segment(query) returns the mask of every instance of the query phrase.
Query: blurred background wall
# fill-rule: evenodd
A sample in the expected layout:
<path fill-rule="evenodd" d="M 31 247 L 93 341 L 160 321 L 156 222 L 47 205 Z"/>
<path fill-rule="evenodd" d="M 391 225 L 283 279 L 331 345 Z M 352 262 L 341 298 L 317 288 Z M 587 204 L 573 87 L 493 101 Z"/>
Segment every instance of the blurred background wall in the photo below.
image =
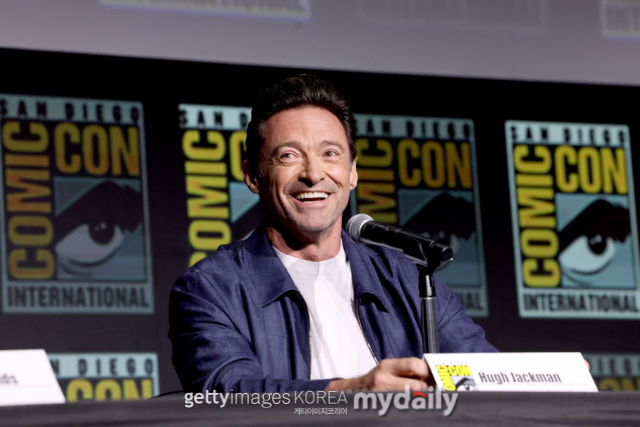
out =
<path fill-rule="evenodd" d="M 451 76 L 636 85 L 640 83 L 638 56 L 640 45 L 640 3 L 633 0 L 180 0 L 2 0 L 0 4 L 0 47 L 256 65 Z"/>

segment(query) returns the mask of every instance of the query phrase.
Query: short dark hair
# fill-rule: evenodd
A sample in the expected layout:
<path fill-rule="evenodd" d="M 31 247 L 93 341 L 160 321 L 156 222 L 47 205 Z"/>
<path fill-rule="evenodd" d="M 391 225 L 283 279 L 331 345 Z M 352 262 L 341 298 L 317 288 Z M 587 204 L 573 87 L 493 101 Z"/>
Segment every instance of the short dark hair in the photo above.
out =
<path fill-rule="evenodd" d="M 302 74 L 281 81 L 274 85 L 260 91 L 253 104 L 250 122 L 247 129 L 246 148 L 247 159 L 252 169 L 259 173 L 259 158 L 260 150 L 264 142 L 263 131 L 267 120 L 278 112 L 305 106 L 314 106 L 326 109 L 337 117 L 344 129 L 349 147 L 351 161 L 355 160 L 356 154 L 355 142 L 353 136 L 355 121 L 349 104 L 346 100 L 335 88 L 332 84 L 313 75 L 307 74 Z"/>

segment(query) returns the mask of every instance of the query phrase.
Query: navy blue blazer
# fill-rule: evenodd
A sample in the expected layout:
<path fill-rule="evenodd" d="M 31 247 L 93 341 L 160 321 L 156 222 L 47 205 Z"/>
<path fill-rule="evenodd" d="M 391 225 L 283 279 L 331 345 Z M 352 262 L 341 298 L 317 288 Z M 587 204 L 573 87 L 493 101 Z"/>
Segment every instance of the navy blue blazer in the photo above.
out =
<path fill-rule="evenodd" d="M 222 246 L 216 251 L 190 268 L 177 279 L 170 293 L 170 337 L 173 349 L 173 363 L 185 391 L 216 390 L 220 392 L 277 392 L 311 390 L 324 390 L 332 379 L 310 380 L 310 341 L 307 309 L 304 301 L 261 227 L 244 241 Z M 364 333 L 378 361 L 387 358 L 422 357 L 418 285 L 419 281 L 417 267 L 402 254 L 385 248 L 354 244 L 343 230 L 342 241 L 352 274 L 357 310 Z M 448 287 L 436 279 L 436 302 L 441 352 L 495 352 L 495 348 L 485 340 L 484 331 L 466 316 L 460 301 Z"/>

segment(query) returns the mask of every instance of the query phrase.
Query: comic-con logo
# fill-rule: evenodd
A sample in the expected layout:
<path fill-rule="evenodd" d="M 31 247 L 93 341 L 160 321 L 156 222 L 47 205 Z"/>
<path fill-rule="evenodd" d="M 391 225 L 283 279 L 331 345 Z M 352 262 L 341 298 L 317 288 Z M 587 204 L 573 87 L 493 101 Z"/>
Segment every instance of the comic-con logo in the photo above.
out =
<path fill-rule="evenodd" d="M 242 163 L 246 129 L 251 113 L 250 108 L 179 104 L 179 123 L 182 130 L 181 143 L 184 155 L 185 176 L 187 196 L 188 238 L 191 254 L 187 264 L 191 265 L 213 252 L 221 245 L 246 238 L 257 226 L 262 218 L 259 205 L 259 198 L 247 188 L 242 175 Z"/>
<path fill-rule="evenodd" d="M 443 386 L 446 391 L 472 391 L 477 390 L 477 386 L 470 369 L 468 365 L 436 365 L 437 372 L 442 382 Z"/>
<path fill-rule="evenodd" d="M 2 229 L 3 310 L 12 313 L 32 312 L 63 313 L 148 313 L 153 311 L 148 211 L 144 156 L 144 135 L 141 103 L 9 95 L 0 95 L 0 137 L 2 149 L 0 218 Z"/>
<path fill-rule="evenodd" d="M 138 400 L 151 398 L 159 393 L 157 354 L 151 353 L 49 353 L 48 356 L 55 375 L 67 401 L 72 402 L 83 400 Z"/>
<path fill-rule="evenodd" d="M 624 391 L 640 391 L 640 355 L 636 354 L 584 354 L 585 359 L 590 363 L 590 372 L 599 390 Z"/>
<path fill-rule="evenodd" d="M 638 318 L 638 243 L 629 134 L 628 126 L 507 121 L 506 125 L 515 253 L 520 312 L 523 317 L 571 317 Z"/>
<path fill-rule="evenodd" d="M 399 226 L 436 240 L 452 248 L 455 262 L 447 264 L 437 271 L 437 276 L 448 284 L 460 299 L 469 315 L 485 317 L 488 313 L 476 168 L 473 121 L 464 119 L 451 119 L 420 117 L 372 115 L 356 114 L 356 141 L 359 183 L 351 198 L 352 215 L 361 212 L 370 215 L 374 220 Z"/>

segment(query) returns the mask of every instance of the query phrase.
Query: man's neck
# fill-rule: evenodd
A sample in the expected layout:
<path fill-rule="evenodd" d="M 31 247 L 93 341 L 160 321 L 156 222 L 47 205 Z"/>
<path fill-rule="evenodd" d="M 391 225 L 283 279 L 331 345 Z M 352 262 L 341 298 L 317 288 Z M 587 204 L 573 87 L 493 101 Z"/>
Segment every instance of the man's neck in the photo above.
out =
<path fill-rule="evenodd" d="M 341 230 L 339 222 L 324 232 L 311 235 L 294 235 L 278 227 L 267 225 L 266 230 L 267 235 L 272 245 L 281 252 L 287 255 L 297 258 L 317 262 L 326 260 L 336 257 L 340 251 L 341 245 Z"/>

